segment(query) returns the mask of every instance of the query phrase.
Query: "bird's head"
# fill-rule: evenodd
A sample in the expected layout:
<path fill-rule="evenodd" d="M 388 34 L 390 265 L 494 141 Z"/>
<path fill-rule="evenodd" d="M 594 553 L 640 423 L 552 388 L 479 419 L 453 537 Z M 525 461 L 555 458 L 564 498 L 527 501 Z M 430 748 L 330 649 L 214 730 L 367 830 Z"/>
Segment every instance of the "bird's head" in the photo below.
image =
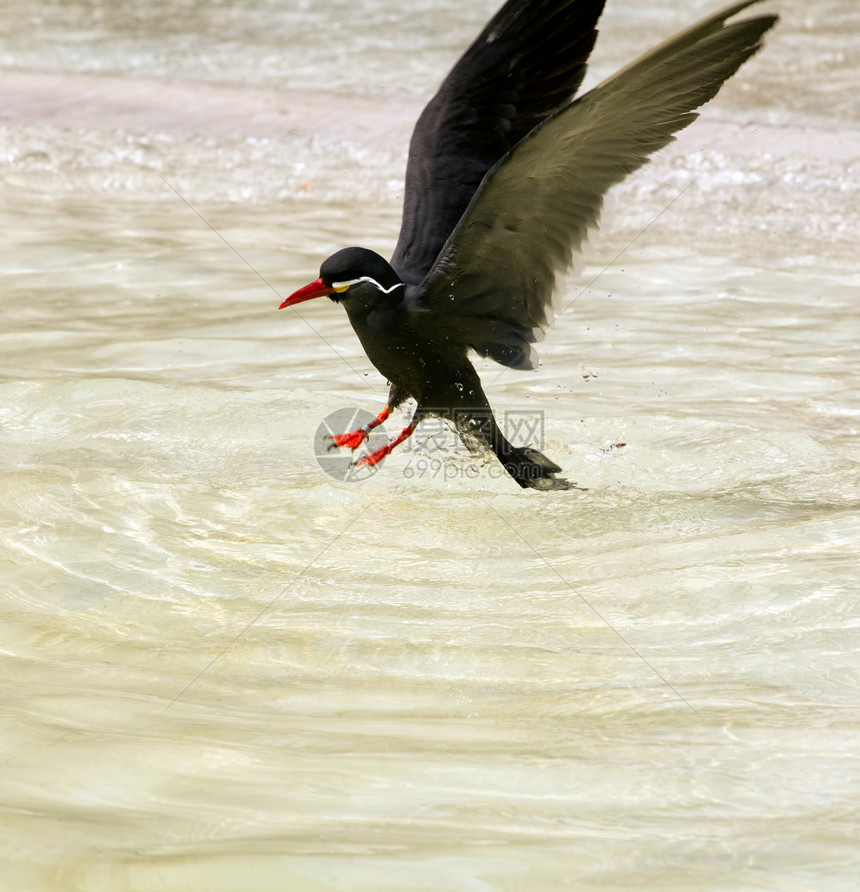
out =
<path fill-rule="evenodd" d="M 294 305 L 317 297 L 328 296 L 336 303 L 360 294 L 363 298 L 396 294 L 401 297 L 399 290 L 404 284 L 389 263 L 378 254 L 365 248 L 352 247 L 340 250 L 325 260 L 321 266 L 319 278 L 293 293 L 282 302 L 279 309 Z"/>

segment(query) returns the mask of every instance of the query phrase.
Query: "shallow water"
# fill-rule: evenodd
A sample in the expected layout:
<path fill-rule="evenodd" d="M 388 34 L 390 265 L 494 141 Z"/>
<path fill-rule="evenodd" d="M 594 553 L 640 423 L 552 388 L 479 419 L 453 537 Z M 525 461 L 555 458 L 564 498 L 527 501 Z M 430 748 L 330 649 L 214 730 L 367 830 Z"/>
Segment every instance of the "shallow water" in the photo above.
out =
<path fill-rule="evenodd" d="M 769 889 L 852 890 L 860 873 L 857 558 L 860 541 L 860 323 L 857 316 L 860 167 L 855 4 L 784 2 L 781 29 L 677 144 L 613 194 L 602 228 L 562 291 L 563 312 L 542 347 L 543 367 L 528 375 L 480 366 L 499 413 L 536 423 L 545 450 L 585 492 L 527 493 L 431 431 L 357 483 L 327 477 L 312 454 L 315 431 L 328 414 L 350 407 L 377 412 L 387 391 L 337 308 L 326 302 L 276 314 L 279 297 L 308 280 L 331 249 L 356 242 L 389 251 L 397 234 L 404 142 L 357 139 L 348 116 L 313 133 L 264 127 L 223 136 L 217 119 L 147 127 L 125 94 L 142 76 L 207 81 L 214 92 L 251 85 L 288 104 L 308 88 L 360 93 L 372 101 L 379 132 L 398 129 L 490 13 L 492 4 L 421 3 L 408 16 L 388 1 L 368 4 L 177 4 L 170 12 L 125 13 L 126 4 L 20 4 L 3 26 L 5 71 L 38 68 L 59 91 L 90 71 L 139 117 L 136 127 L 48 122 L 44 111 L 6 112 L 2 130 L 4 323 L 0 338 L 0 545 L 3 559 L 1 855 L 9 888 L 91 890 Z M 674 3 L 661 13 L 619 0 L 606 12 L 596 70 L 604 73 L 712 5 Z M 817 78 L 796 64 L 798 47 L 813 47 Z"/>

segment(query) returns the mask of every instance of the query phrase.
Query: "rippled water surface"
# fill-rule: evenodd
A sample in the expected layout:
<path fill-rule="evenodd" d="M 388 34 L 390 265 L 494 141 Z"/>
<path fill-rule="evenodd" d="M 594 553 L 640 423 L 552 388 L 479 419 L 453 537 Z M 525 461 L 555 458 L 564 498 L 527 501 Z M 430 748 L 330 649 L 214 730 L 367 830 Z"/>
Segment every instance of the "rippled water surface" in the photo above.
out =
<path fill-rule="evenodd" d="M 387 392 L 339 309 L 326 301 L 276 313 L 281 295 L 311 279 L 325 254 L 356 241 L 388 252 L 398 229 L 407 123 L 495 4 L 367 2 L 9 3 L 0 30 L 3 324 L 0 334 L 0 556 L 2 563 L 0 854 L 4 888 L 20 890 L 681 890 L 852 890 L 860 876 L 858 549 L 860 545 L 860 424 L 858 11 L 850 0 L 778 3 L 781 28 L 680 141 L 612 194 L 602 229 L 569 279 L 537 373 L 480 368 L 498 412 L 529 419 L 548 453 L 585 491 L 526 493 L 444 438 L 425 435 L 360 482 L 329 478 L 314 459 L 314 436 L 326 415 L 348 407 L 377 412 Z M 592 81 L 715 5 L 609 0 Z M 316 116 L 280 124 L 265 109 L 300 109 Z"/>

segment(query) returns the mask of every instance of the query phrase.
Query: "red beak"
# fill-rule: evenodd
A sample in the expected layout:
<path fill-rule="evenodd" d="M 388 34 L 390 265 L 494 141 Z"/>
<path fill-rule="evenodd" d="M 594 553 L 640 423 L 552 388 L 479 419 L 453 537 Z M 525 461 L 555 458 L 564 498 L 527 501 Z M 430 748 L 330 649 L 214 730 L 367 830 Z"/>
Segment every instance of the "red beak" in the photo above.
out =
<path fill-rule="evenodd" d="M 334 289 L 324 284 L 321 277 L 298 290 L 285 299 L 280 305 L 279 309 L 295 305 L 313 298 L 325 296 L 332 294 Z"/>

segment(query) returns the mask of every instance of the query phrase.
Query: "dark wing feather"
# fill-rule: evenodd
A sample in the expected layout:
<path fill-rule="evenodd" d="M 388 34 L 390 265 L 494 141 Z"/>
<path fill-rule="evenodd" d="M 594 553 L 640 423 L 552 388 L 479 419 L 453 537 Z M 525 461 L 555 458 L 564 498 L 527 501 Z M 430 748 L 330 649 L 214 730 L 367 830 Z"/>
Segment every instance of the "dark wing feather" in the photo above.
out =
<path fill-rule="evenodd" d="M 489 168 L 543 120 L 568 102 L 583 80 L 587 60 L 596 39 L 595 25 L 606 0 L 509 0 L 459 60 L 419 118 L 411 140 L 406 175 L 403 222 L 391 264 L 405 282 L 416 283 L 423 279 L 465 210 Z"/>
<path fill-rule="evenodd" d="M 570 265 L 574 253 L 597 222 L 606 191 L 647 161 L 649 155 L 668 144 L 677 132 L 698 117 L 694 110 L 713 97 L 725 80 L 760 47 L 763 34 L 777 21 L 772 15 L 731 23 L 725 21 L 758 0 L 746 0 L 706 20 L 661 45 L 575 101 L 535 129 L 489 172 L 420 288 L 415 309 L 449 337 L 507 365 L 520 368 L 533 368 L 537 357 L 530 345 L 548 324 L 556 276 Z"/>

